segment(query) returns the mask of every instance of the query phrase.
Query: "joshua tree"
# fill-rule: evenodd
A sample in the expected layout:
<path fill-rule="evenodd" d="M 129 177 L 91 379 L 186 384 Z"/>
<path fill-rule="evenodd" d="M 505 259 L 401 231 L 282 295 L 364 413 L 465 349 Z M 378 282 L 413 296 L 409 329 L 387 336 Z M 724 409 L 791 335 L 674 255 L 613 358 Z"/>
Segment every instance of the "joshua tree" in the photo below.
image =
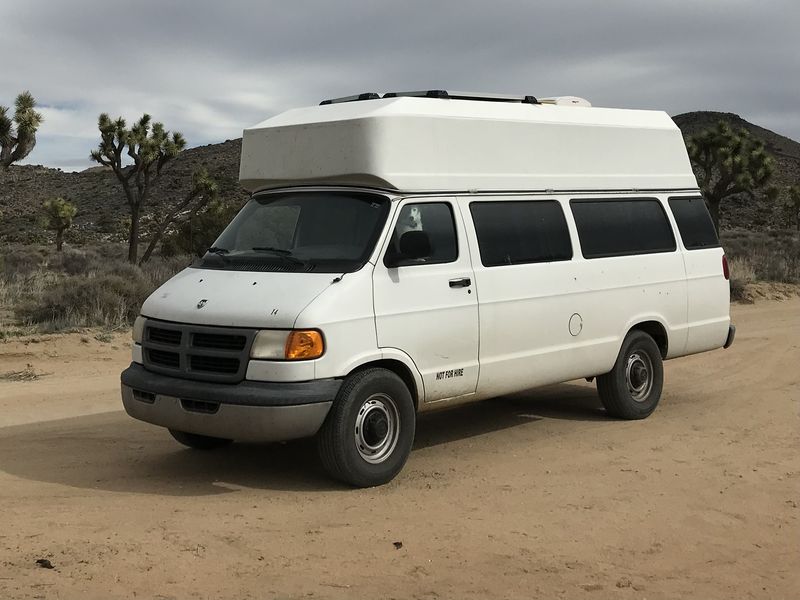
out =
<path fill-rule="evenodd" d="M 91 153 L 91 158 L 102 165 L 110 167 L 121 184 L 130 210 L 128 262 L 137 263 L 140 219 L 143 209 L 146 205 L 152 187 L 162 174 L 164 167 L 184 149 L 186 144 L 182 134 L 175 132 L 170 134 L 159 121 L 151 124 L 151 117 L 146 113 L 129 130 L 124 119 L 113 120 L 104 112 L 97 121 L 101 136 L 98 149 Z M 130 166 L 123 166 L 123 153 L 134 161 Z"/>
<path fill-rule="evenodd" d="M 200 168 L 193 174 L 191 190 L 178 202 L 171 207 L 164 218 L 160 220 L 141 259 L 140 264 L 147 262 L 158 244 L 163 238 L 168 229 L 172 225 L 182 216 L 188 215 L 189 219 L 212 201 L 216 199 L 219 187 L 216 181 L 210 176 L 205 168 Z"/>
<path fill-rule="evenodd" d="M 35 110 L 36 102 L 30 92 L 26 91 L 18 95 L 15 102 L 15 110 L 13 119 L 8 116 L 8 107 L 0 106 L 0 168 L 5 168 L 29 155 L 36 143 L 36 133 L 43 120 L 42 115 Z"/>
<path fill-rule="evenodd" d="M 691 137 L 687 142 L 688 153 L 699 179 L 699 185 L 703 193 L 717 231 L 719 233 L 720 205 L 724 199 L 737 194 L 744 194 L 753 197 L 755 191 L 766 187 L 773 172 L 773 159 L 766 151 L 762 142 L 753 138 L 746 129 L 733 130 L 726 122 L 720 121 L 716 126 Z"/>
<path fill-rule="evenodd" d="M 61 197 L 49 199 L 44 202 L 43 207 L 44 214 L 43 219 L 43 224 L 46 229 L 55 231 L 56 235 L 56 248 L 59 253 L 62 249 L 64 233 L 66 229 L 70 227 L 77 212 L 76 208 L 73 204 Z"/>

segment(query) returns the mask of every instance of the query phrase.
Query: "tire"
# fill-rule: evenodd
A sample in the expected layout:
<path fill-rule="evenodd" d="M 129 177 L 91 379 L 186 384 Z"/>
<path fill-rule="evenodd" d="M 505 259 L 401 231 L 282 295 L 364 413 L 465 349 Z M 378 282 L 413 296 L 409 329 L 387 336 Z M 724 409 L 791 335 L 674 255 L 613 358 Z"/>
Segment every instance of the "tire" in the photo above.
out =
<path fill-rule="evenodd" d="M 416 413 L 410 391 L 404 382 L 394 373 L 385 369 L 373 368 L 352 374 L 345 380 L 317 437 L 318 452 L 325 471 L 333 478 L 357 487 L 371 487 L 388 483 L 401 471 L 410 453 L 415 433 Z"/>
<path fill-rule="evenodd" d="M 175 440 L 188 447 L 193 449 L 204 450 L 211 450 L 227 446 L 231 444 L 233 440 L 202 435 L 170 429 L 169 432 Z"/>
<path fill-rule="evenodd" d="M 660 399 L 663 383 L 663 364 L 660 350 L 651 336 L 639 330 L 634 330 L 627 335 L 613 368 L 610 372 L 597 378 L 597 388 L 602 402 L 608 414 L 612 417 L 631 420 L 643 419 L 649 416 L 656 408 Z"/>

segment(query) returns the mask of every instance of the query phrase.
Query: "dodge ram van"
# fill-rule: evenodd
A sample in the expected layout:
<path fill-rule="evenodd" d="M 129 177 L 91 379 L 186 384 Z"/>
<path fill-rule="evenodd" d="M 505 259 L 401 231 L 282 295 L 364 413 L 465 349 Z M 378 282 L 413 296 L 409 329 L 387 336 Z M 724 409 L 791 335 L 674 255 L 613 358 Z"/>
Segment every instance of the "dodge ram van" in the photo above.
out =
<path fill-rule="evenodd" d="M 498 96 L 432 91 L 353 96 L 286 112 L 244 131 L 239 181 L 253 196 L 203 256 L 148 297 L 133 328 L 133 362 L 122 374 L 122 401 L 130 416 L 166 428 L 181 444 L 205 450 L 238 441 L 268 442 L 315 436 L 323 466 L 333 477 L 356 486 L 381 485 L 396 476 L 410 455 L 417 413 L 580 378 L 595 379 L 602 402 L 611 418 L 642 419 L 654 412 L 663 389 L 663 360 L 729 346 L 736 332 L 730 321 L 727 263 L 694 176 L 679 129 L 664 112 L 598 108 L 581 99 Z"/>

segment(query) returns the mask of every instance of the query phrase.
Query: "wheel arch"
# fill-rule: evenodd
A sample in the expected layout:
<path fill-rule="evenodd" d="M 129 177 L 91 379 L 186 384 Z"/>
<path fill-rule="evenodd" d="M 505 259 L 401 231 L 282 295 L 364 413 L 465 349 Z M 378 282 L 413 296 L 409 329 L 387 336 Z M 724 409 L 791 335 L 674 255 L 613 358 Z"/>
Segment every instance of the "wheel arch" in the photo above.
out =
<path fill-rule="evenodd" d="M 412 397 L 414 404 L 415 411 L 419 409 L 419 406 L 424 397 L 424 389 L 422 379 L 415 367 L 410 366 L 398 356 L 392 355 L 387 356 L 385 352 L 381 358 L 376 358 L 361 363 L 351 369 L 348 375 L 371 368 L 382 368 L 390 371 L 396 374 L 406 384 Z M 405 359 L 407 360 L 413 364 L 409 359 Z"/>
<path fill-rule="evenodd" d="M 669 339 L 668 330 L 664 324 L 659 320 L 650 318 L 652 319 L 637 321 L 629 326 L 626 336 L 632 332 L 637 330 L 646 333 L 652 337 L 658 346 L 662 359 L 666 359 L 669 348 Z"/>

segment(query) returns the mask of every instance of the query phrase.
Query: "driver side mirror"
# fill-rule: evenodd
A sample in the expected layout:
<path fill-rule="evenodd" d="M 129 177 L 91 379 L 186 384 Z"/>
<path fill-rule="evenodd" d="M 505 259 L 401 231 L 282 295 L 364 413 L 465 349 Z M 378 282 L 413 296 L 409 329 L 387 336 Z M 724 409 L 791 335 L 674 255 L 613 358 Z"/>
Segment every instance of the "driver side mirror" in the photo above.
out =
<path fill-rule="evenodd" d="M 391 255 L 387 254 L 383 262 L 387 267 L 392 268 L 412 264 L 431 255 L 431 246 L 429 236 L 425 231 L 413 230 L 402 234 L 399 241 L 399 253 Z"/>

